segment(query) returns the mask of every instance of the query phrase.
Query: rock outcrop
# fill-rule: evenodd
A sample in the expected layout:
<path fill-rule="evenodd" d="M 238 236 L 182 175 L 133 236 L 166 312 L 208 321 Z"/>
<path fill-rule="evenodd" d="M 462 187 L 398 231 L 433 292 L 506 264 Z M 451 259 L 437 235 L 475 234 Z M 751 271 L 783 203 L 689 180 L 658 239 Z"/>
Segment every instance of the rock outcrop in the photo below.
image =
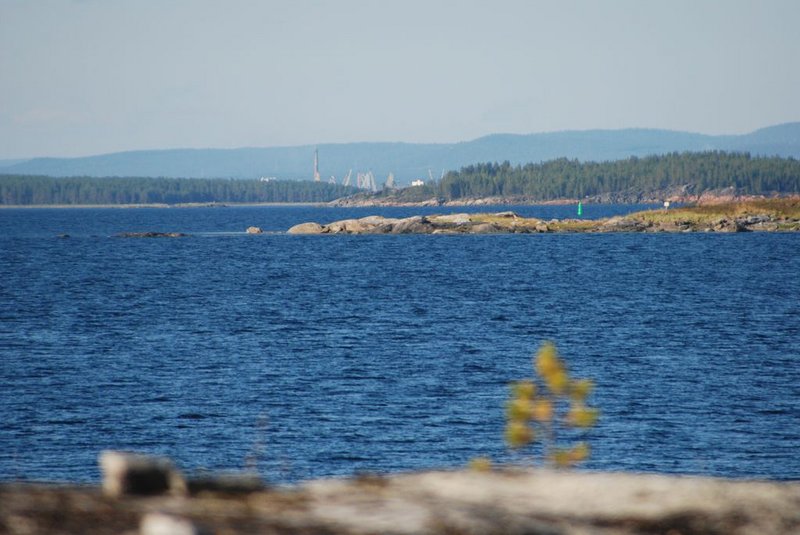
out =
<path fill-rule="evenodd" d="M 309 222 L 296 225 L 292 227 L 288 230 L 288 234 L 322 234 L 323 227 L 317 223 Z"/>
<path fill-rule="evenodd" d="M 291 227 L 287 233 L 294 234 L 483 234 L 503 232 L 539 232 L 546 227 L 542 221 L 535 219 L 521 219 L 512 212 L 500 214 L 455 214 L 428 216 L 416 216 L 400 219 L 371 216 L 364 218 L 338 221 L 323 225 L 315 223 L 305 223 Z M 500 223 L 495 223 L 492 219 L 498 219 Z"/>
<path fill-rule="evenodd" d="M 596 220 L 571 219 L 544 221 L 536 218 L 524 218 L 513 212 L 467 214 L 461 213 L 443 215 L 415 216 L 399 219 L 376 216 L 338 221 L 323 225 L 316 223 L 305 223 L 289 228 L 289 234 L 469 234 L 574 232 L 736 232 L 759 231 L 800 231 L 800 217 L 792 217 L 773 214 L 746 214 L 708 213 L 700 209 L 656 210 Z"/>
<path fill-rule="evenodd" d="M 0 484 L 0 532 L 15 535 L 34 533 L 131 534 L 257 533 L 350 535 L 371 534 L 549 534 L 572 535 L 585 534 L 620 535 L 668 533 L 687 535 L 771 535 L 800 533 L 800 484 L 641 474 L 529 470 L 427 472 L 383 477 L 369 476 L 345 480 L 319 480 L 291 487 L 226 489 L 202 488 L 183 496 L 108 496 L 88 487 Z"/>
<path fill-rule="evenodd" d="M 649 225 L 639 220 L 622 217 L 612 217 L 601 224 L 598 231 L 605 232 L 641 232 L 647 229 Z"/>
<path fill-rule="evenodd" d="M 246 233 L 249 234 L 262 234 L 263 230 L 259 227 L 255 226 L 251 226 L 246 229 Z"/>

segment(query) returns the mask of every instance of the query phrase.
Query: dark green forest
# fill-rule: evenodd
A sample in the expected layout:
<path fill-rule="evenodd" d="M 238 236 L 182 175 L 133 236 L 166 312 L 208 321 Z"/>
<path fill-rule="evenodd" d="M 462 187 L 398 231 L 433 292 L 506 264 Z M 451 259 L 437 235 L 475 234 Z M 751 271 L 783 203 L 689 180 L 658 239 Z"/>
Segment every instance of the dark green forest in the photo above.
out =
<path fill-rule="evenodd" d="M 574 199 L 622 193 L 651 194 L 686 185 L 693 194 L 733 187 L 741 194 L 800 194 L 800 161 L 792 158 L 770 157 L 753 157 L 747 153 L 715 152 L 677 153 L 605 162 L 584 162 L 563 158 L 535 164 L 513 165 L 508 162 L 473 164 L 448 173 L 439 181 L 422 186 L 378 192 L 377 197 L 389 197 L 398 201 L 421 201 L 437 197 L 444 200 L 489 197 L 522 197 L 533 200 Z M 296 202 L 325 202 L 357 193 L 357 188 L 310 181 L 231 179 L 205 179 L 90 177 L 59 178 L 23 175 L 0 175 L 0 204 L 11 205 L 54 204 L 140 204 Z M 366 199 L 371 195 L 361 192 Z"/>
<path fill-rule="evenodd" d="M 356 188 L 320 182 L 279 180 L 267 181 L 236 179 L 193 179 L 126 177 L 62 177 L 15 175 L 0 175 L 0 205 L 31 205 L 152 204 L 206 203 L 215 202 L 247 203 L 278 202 L 325 202 L 356 193 Z"/>
<path fill-rule="evenodd" d="M 733 187 L 742 194 L 800 193 L 800 161 L 791 158 L 769 157 L 752 157 L 747 153 L 716 152 L 676 153 L 606 162 L 583 162 L 563 158 L 541 163 L 514 166 L 509 163 L 485 163 L 463 167 L 460 171 L 447 173 L 436 185 L 428 187 L 430 193 L 446 200 L 495 196 L 521 196 L 542 200 L 591 197 L 608 193 L 637 192 L 656 192 L 689 184 L 694 193 Z"/>

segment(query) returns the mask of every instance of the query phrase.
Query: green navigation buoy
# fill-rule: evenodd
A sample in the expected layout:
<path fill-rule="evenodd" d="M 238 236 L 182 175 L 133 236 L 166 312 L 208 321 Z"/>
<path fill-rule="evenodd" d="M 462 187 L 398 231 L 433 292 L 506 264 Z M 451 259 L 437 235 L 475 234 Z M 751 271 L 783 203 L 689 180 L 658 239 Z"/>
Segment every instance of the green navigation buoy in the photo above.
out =
<path fill-rule="evenodd" d="M 582 202 L 579 201 L 577 213 L 578 216 L 581 216 L 582 214 Z"/>

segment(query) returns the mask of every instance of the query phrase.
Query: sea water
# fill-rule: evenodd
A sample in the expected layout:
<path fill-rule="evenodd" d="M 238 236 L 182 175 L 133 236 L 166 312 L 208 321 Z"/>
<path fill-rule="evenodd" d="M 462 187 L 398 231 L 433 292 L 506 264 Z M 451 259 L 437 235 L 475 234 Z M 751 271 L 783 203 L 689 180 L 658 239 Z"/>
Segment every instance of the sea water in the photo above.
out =
<path fill-rule="evenodd" d="M 464 466 L 474 456 L 488 456 L 496 462 L 531 462 L 509 453 L 503 442 L 504 408 L 510 381 L 532 376 L 531 356 L 545 339 L 555 341 L 574 377 L 592 378 L 597 387 L 590 401 L 602 411 L 598 425 L 586 436 L 593 453 L 584 468 L 776 479 L 800 479 L 800 233 L 511 235 L 291 236 L 281 233 L 295 223 L 380 214 L 394 216 L 439 212 L 445 209 L 340 209 L 297 206 L 253 208 L 0 210 L 0 479 L 98 481 L 97 453 L 112 448 L 171 456 L 185 471 L 256 469 L 270 481 Z M 512 207 L 523 216 L 574 217 L 574 207 Z M 174 239 L 127 239 L 111 237 L 125 231 L 184 232 L 192 236 Z M 631 207 L 585 206 L 583 218 L 628 212 Z M 250 236 L 242 231 L 252 224 L 271 232 Z"/>

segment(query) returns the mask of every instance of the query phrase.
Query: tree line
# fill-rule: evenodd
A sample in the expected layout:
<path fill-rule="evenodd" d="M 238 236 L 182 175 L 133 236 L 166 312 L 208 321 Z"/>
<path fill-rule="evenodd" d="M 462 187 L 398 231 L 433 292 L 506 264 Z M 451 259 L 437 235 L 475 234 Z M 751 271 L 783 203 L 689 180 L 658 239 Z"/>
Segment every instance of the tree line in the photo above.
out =
<path fill-rule="evenodd" d="M 448 173 L 440 180 L 420 186 L 380 192 L 377 196 L 390 196 L 400 201 L 420 201 L 437 197 L 444 200 L 489 197 L 523 197 L 535 200 L 579 198 L 625 193 L 651 194 L 677 187 L 688 186 L 693 194 L 733 187 L 741 194 L 800 194 L 800 161 L 792 158 L 768 157 L 753 157 L 749 154 L 713 151 L 676 153 L 603 162 L 585 162 L 563 158 L 540 163 L 513 165 L 508 162 L 473 164 Z M 280 180 L 147 178 L 143 177 L 58 177 L 19 175 L 0 175 L 0 204 L 11 205 L 52 204 L 139 204 L 299 202 L 326 202 L 358 193 L 358 188 L 321 182 Z"/>
<path fill-rule="evenodd" d="M 589 197 L 610 193 L 633 192 L 656 192 L 679 186 L 690 185 L 694 193 L 733 187 L 742 194 L 800 193 L 800 161 L 791 158 L 769 157 L 753 157 L 748 153 L 730 153 L 715 151 L 677 153 L 604 162 L 584 162 L 563 158 L 545 162 L 513 166 L 508 162 L 474 164 L 446 174 L 439 182 L 426 188 L 437 196 L 446 200 L 498 196 L 522 196 L 540 200 Z"/>
<path fill-rule="evenodd" d="M 61 204 L 66 205 L 121 204 L 168 204 L 226 202 L 237 203 L 326 202 L 352 194 L 359 190 L 353 187 L 312 181 L 225 179 L 190 179 L 134 177 L 58 177 L 19 175 L 0 175 L 0 204 L 13 205 Z"/>

